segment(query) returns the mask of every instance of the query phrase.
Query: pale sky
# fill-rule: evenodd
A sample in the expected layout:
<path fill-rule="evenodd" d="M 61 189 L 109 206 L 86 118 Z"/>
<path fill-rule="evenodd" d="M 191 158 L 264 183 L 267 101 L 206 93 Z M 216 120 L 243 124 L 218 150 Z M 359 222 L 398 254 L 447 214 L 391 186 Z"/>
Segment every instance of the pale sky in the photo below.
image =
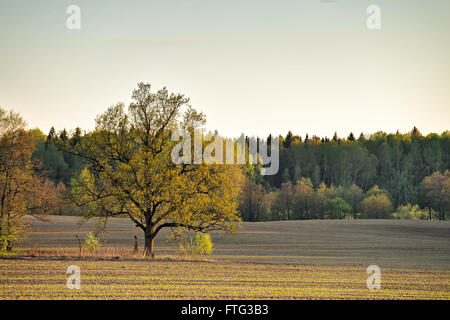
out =
<path fill-rule="evenodd" d="M 294 0 L 265 1 L 259 0 L 184 0 L 122 1 L 0 0 L 0 107 L 21 113 L 31 128 L 38 127 L 46 134 L 52 125 L 58 130 L 76 128 L 93 129 L 95 117 L 112 104 L 131 101 L 131 92 L 139 82 L 150 82 L 155 90 L 165 86 L 171 91 L 184 94 L 191 98 L 191 104 L 206 114 L 209 128 L 223 134 L 286 133 L 290 130 L 304 137 L 305 133 L 331 137 L 335 131 L 342 137 L 352 132 L 356 135 L 382 130 L 388 132 L 408 132 L 415 125 L 424 133 L 435 132 L 440 133 L 450 128 L 450 1 L 446 0 Z M 70 30 L 66 27 L 67 7 L 76 3 L 81 9 L 81 30 Z M 367 30 L 367 7 L 373 4 L 381 7 L 381 30 Z"/>

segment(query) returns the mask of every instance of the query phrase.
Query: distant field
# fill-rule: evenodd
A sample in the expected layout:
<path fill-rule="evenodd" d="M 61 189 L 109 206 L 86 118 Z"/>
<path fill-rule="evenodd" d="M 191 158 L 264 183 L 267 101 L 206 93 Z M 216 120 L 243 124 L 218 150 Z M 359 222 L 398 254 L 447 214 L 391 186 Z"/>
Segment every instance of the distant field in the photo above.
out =
<path fill-rule="evenodd" d="M 213 234 L 214 248 L 212 259 L 245 262 L 283 263 L 310 265 L 365 266 L 372 264 L 395 267 L 420 267 L 437 268 L 450 270 L 450 221 L 411 221 L 389 220 L 311 220 L 309 221 L 295 221 L 242 223 L 243 229 L 231 238 L 220 234 Z M 78 247 L 75 232 L 83 239 L 88 232 L 93 230 L 92 222 L 78 225 L 79 218 L 53 216 L 51 222 L 43 222 L 33 219 L 33 232 L 23 246 L 25 248 L 74 248 Z M 115 218 L 110 220 L 104 238 L 105 246 L 112 248 L 118 247 L 131 252 L 134 245 L 134 235 L 138 236 L 141 252 L 143 248 L 142 231 L 137 229 L 128 219 Z M 167 242 L 167 231 L 157 236 L 155 247 L 156 255 L 176 254 L 177 246 Z"/>
<path fill-rule="evenodd" d="M 49 222 L 33 220 L 33 231 L 22 248 L 42 252 L 36 256 L 0 256 L 0 299 L 445 299 L 450 300 L 450 222 L 432 221 L 367 220 L 345 221 L 300 221 L 244 223 L 241 231 L 231 238 L 220 234 L 212 234 L 216 249 L 208 261 L 190 261 L 177 254 L 175 245 L 166 242 L 167 233 L 161 233 L 156 242 L 156 260 L 130 256 L 134 243 L 134 234 L 138 235 L 142 252 L 142 234 L 126 219 L 111 219 L 104 237 L 105 246 L 97 256 L 78 257 L 76 233 L 83 239 L 92 228 L 92 222 L 81 225 L 77 224 L 78 218 L 56 216 Z M 381 290 L 369 290 L 366 286 L 366 267 L 376 263 L 381 269 Z M 66 268 L 71 265 L 78 265 L 81 269 L 81 290 L 67 290 L 66 285 Z M 57 251 L 60 257 L 50 256 Z"/>

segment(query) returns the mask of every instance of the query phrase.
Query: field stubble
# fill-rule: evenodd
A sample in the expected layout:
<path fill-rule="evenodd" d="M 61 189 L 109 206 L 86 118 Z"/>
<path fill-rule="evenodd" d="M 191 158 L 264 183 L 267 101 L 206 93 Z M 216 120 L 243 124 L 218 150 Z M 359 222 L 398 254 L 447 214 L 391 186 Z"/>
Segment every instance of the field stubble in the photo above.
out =
<path fill-rule="evenodd" d="M 395 269 L 382 269 L 381 290 L 369 290 L 366 286 L 367 275 L 364 268 L 357 267 L 315 266 L 221 262 L 203 262 L 146 260 L 136 261 L 104 261 L 0 260 L 0 299 L 446 299 L 450 299 L 450 271 Z M 79 265 L 81 272 L 81 290 L 69 290 L 66 286 L 67 275 L 65 273 L 68 265 Z"/>
<path fill-rule="evenodd" d="M 167 233 L 161 233 L 156 242 L 157 260 L 142 259 L 141 255 L 131 256 L 135 236 L 141 233 L 126 219 L 112 219 L 103 238 L 104 246 L 97 255 L 84 252 L 80 258 L 75 233 L 83 238 L 92 228 L 91 222 L 80 226 L 76 217 L 51 217 L 51 222 L 33 221 L 33 232 L 21 249 L 34 253 L 34 257 L 0 257 L 0 299 L 446 299 L 450 299 L 450 222 L 428 221 L 365 220 L 349 221 L 293 221 L 253 223 L 244 223 L 241 231 L 231 238 L 220 234 L 213 234 L 215 249 L 210 261 L 190 261 L 176 255 L 176 246 L 166 242 Z M 366 286 L 366 267 L 372 264 L 380 265 L 381 271 L 381 290 L 369 290 Z M 66 270 L 69 265 L 78 265 L 81 269 L 81 290 L 69 290 L 66 286 L 67 277 Z"/>

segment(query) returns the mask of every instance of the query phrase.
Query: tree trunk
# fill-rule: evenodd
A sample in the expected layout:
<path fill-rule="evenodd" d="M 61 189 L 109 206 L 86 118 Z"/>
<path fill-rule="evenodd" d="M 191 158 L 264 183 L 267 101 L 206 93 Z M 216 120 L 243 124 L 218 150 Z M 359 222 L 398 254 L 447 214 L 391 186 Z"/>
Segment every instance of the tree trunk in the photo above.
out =
<path fill-rule="evenodd" d="M 145 243 L 144 256 L 146 257 L 151 256 L 153 259 L 154 257 L 154 248 L 153 243 L 154 241 L 152 237 L 146 235 L 145 238 Z"/>
<path fill-rule="evenodd" d="M 0 237 L 2 236 L 2 232 L 3 220 L 3 210 L 0 210 Z M 2 244 L 0 242 L 0 250 L 4 249 L 2 248 Z"/>
<path fill-rule="evenodd" d="M 146 228 L 145 233 L 145 242 L 144 255 L 145 257 L 152 256 L 150 257 L 154 258 L 154 226 L 149 227 Z"/>
<path fill-rule="evenodd" d="M 11 237 L 11 225 L 10 218 L 11 220 L 10 214 L 9 212 L 6 216 L 7 220 L 6 229 L 6 235 L 8 238 L 6 242 L 6 251 L 12 251 L 12 245 L 10 237 Z"/>

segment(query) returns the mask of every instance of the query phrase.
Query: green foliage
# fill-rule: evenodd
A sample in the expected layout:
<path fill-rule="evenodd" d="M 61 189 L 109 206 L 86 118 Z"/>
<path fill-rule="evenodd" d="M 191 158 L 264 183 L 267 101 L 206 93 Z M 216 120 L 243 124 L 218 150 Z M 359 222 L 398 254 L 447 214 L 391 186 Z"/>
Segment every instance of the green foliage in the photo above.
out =
<path fill-rule="evenodd" d="M 90 231 L 86 239 L 85 240 L 85 244 L 88 249 L 92 252 L 96 252 L 102 245 L 101 241 L 92 233 Z"/>
<path fill-rule="evenodd" d="M 385 189 L 375 185 L 365 192 L 355 184 L 346 187 L 332 185 L 328 187 L 323 181 L 315 190 L 310 178 L 302 177 L 294 184 L 289 181 L 282 183 L 281 187 L 272 191 L 268 191 L 261 185 L 254 183 L 245 183 L 241 193 L 240 210 L 245 221 L 280 220 L 303 219 L 328 219 L 373 218 L 384 219 L 388 218 L 405 219 L 435 219 L 446 220 L 450 211 L 450 173 L 447 169 L 444 173 L 437 172 L 425 178 L 413 194 L 417 194 L 418 204 L 412 203 L 396 206 L 391 199 L 392 195 Z M 408 194 L 404 188 L 404 195 Z"/>
<path fill-rule="evenodd" d="M 446 215 L 450 210 L 450 171 L 446 170 L 444 173 L 436 172 L 429 176 L 425 178 L 422 182 L 419 187 L 419 201 L 422 206 L 427 208 L 432 209 L 438 213 L 440 220 L 446 220 L 447 216 Z"/>
<path fill-rule="evenodd" d="M 3 231 L 0 237 L 0 249 L 7 249 L 11 250 L 13 246 L 22 243 L 26 238 L 27 233 L 30 229 L 28 224 L 21 219 L 17 218 L 10 220 L 10 224 L 8 228 L 3 227 L 2 230 Z"/>
<path fill-rule="evenodd" d="M 47 137 L 38 129 L 31 130 L 34 137 L 35 143 L 35 150 L 32 155 L 33 159 L 40 160 L 41 165 L 38 171 L 48 173 L 48 177 L 56 184 L 61 182 L 67 185 L 70 183 L 71 179 L 79 174 L 82 166 L 82 159 L 72 154 L 59 151 L 54 145 L 50 144 L 46 141 Z M 54 132 L 53 127 L 50 132 Z"/>
<path fill-rule="evenodd" d="M 311 139 L 293 139 L 294 135 L 291 131 L 282 141 L 282 147 L 280 151 L 280 167 L 277 175 L 271 176 L 265 176 L 264 179 L 270 188 L 281 188 L 282 183 L 290 182 L 295 184 L 302 177 L 309 178 L 316 190 L 322 182 L 329 187 L 332 185 L 346 187 L 354 184 L 365 192 L 376 184 L 388 193 L 393 206 L 397 207 L 408 203 L 417 204 L 419 200 L 419 185 L 425 177 L 431 175 L 435 172 L 443 172 L 450 169 L 450 132 L 446 131 L 441 134 L 431 134 L 424 136 L 415 127 L 411 132 L 390 134 L 379 132 L 365 136 L 361 134 L 359 140 L 354 140 L 355 135 L 351 135 L 346 140 L 336 136 L 331 140 L 326 137 L 319 139 L 315 136 Z"/>
<path fill-rule="evenodd" d="M 367 197 L 375 196 L 385 194 L 383 195 L 387 195 L 387 194 L 386 190 L 384 190 L 380 189 L 378 185 L 376 185 L 371 188 L 371 189 L 367 191 L 366 196 Z"/>
<path fill-rule="evenodd" d="M 23 218 L 29 214 L 33 215 L 44 214 L 52 210 L 53 204 L 55 204 L 55 190 L 53 184 L 45 178 L 45 173 L 37 174 L 36 169 L 39 165 L 38 161 L 33 161 L 32 154 L 35 148 L 34 132 L 25 130 L 26 124 L 19 114 L 12 111 L 7 112 L 0 107 L 0 225 L 0 249 L 12 250 L 13 246 L 23 240 L 25 234 L 28 229 L 26 220 Z"/>
<path fill-rule="evenodd" d="M 332 185 L 328 187 L 322 182 L 316 191 L 310 179 L 303 177 L 294 184 L 289 181 L 285 183 L 277 190 L 269 192 L 261 185 L 245 183 L 242 189 L 239 208 L 245 221 L 308 219 L 345 219 L 368 218 L 390 218 L 393 208 L 389 193 L 376 185 L 365 193 L 361 188 L 354 184 L 347 187 Z"/>
<path fill-rule="evenodd" d="M 293 210 L 294 212 L 293 217 L 297 219 L 307 219 L 312 217 L 312 212 L 314 209 L 314 191 L 312 183 L 310 179 L 306 178 L 301 178 L 296 184 L 293 188 L 293 196 L 292 194 L 293 199 L 291 201 L 293 205 Z"/>
<path fill-rule="evenodd" d="M 268 195 L 263 185 L 256 183 L 249 178 L 245 178 L 245 179 L 241 187 L 239 210 L 243 219 L 247 221 L 261 221 L 268 220 L 269 214 L 269 208 Z"/>
<path fill-rule="evenodd" d="M 0 256 L 7 256 L 20 255 L 28 253 L 26 252 L 28 251 L 22 250 L 12 250 L 8 251 L 0 250 Z"/>
<path fill-rule="evenodd" d="M 352 217 L 350 213 L 352 212 L 352 208 L 350 204 L 348 204 L 345 200 L 340 197 L 335 197 L 337 198 L 328 199 L 326 202 L 326 206 L 328 210 L 329 214 L 328 218 L 335 219 L 350 218 Z"/>
<path fill-rule="evenodd" d="M 180 242 L 179 246 L 179 250 L 186 255 L 198 255 L 202 256 L 211 254 L 213 250 L 213 244 L 210 235 L 206 233 L 197 232 L 195 237 L 190 237 Z"/>
<path fill-rule="evenodd" d="M 382 219 L 389 218 L 389 214 L 392 213 L 392 206 L 391 202 L 386 194 L 382 192 L 377 193 L 373 193 L 368 195 L 361 203 L 361 211 L 363 215 L 363 218 L 371 218 Z"/>
<path fill-rule="evenodd" d="M 429 212 L 426 210 L 420 209 L 419 205 L 415 205 L 407 204 L 408 205 L 403 205 L 399 207 L 395 213 L 391 216 L 395 219 L 418 220 L 428 220 L 429 218 Z"/>

